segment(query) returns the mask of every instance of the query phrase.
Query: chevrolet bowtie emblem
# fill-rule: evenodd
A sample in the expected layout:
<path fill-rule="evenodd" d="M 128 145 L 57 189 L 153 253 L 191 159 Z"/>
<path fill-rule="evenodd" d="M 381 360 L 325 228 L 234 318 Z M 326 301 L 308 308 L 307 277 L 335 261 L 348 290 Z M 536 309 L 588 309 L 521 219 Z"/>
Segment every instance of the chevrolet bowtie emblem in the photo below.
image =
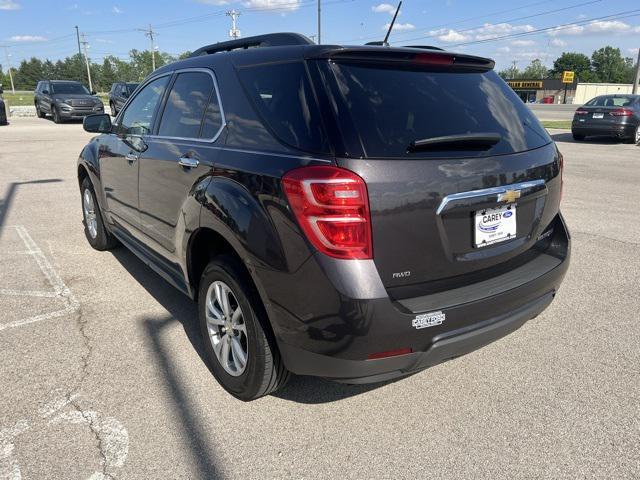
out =
<path fill-rule="evenodd" d="M 515 202 L 519 197 L 520 199 L 521 194 L 520 190 L 508 190 L 503 193 L 498 194 L 498 201 L 501 202 L 511 203 Z"/>

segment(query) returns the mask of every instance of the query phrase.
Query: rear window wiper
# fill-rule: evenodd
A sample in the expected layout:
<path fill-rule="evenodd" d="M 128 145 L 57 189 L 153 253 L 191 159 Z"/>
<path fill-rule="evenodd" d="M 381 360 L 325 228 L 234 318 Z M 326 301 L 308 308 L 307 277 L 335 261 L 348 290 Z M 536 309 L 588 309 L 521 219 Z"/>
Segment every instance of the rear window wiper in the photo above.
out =
<path fill-rule="evenodd" d="M 498 143 L 502 138 L 500 134 L 488 132 L 483 133 L 478 133 L 458 134 L 422 139 L 413 141 L 407 148 L 408 152 L 427 150 L 486 150 Z"/>

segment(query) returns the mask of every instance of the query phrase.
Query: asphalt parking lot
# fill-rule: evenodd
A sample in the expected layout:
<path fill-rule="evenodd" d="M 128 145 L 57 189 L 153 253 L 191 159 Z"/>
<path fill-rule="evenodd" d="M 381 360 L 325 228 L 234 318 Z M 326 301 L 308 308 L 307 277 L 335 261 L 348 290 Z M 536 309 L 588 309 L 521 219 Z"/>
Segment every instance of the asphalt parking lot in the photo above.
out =
<path fill-rule="evenodd" d="M 89 137 L 78 123 L 58 125 L 46 120 L 24 118 L 0 129 L 0 394 L 0 479 L 209 478 L 510 478 L 640 478 L 640 258 L 637 252 L 640 242 L 640 147 L 604 140 L 574 143 L 567 132 L 552 132 L 565 156 L 565 190 L 562 208 L 573 237 L 572 265 L 555 302 L 545 313 L 511 335 L 479 351 L 401 380 L 381 385 L 347 386 L 310 378 L 295 378 L 285 390 L 251 403 L 238 402 L 219 387 L 203 364 L 193 305 L 124 248 L 102 253 L 92 250 L 84 238 L 76 173 L 76 157 Z"/>

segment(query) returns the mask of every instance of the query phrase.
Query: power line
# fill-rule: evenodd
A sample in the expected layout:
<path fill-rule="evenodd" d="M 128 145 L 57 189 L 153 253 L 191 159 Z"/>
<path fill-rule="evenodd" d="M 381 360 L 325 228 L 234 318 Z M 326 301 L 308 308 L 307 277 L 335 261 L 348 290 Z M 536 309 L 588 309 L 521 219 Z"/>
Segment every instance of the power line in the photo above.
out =
<path fill-rule="evenodd" d="M 524 20 L 552 14 L 576 8 L 578 8 L 592 4 L 601 2 L 604 0 L 592 0 L 580 3 L 569 6 L 556 9 L 509 19 L 500 21 L 493 25 L 497 25 Z M 411 41 L 437 37 L 440 34 L 429 34 L 429 35 L 410 38 L 396 41 L 394 43 Z M 484 27 L 484 25 L 473 27 L 457 31 L 457 33 L 461 33 L 470 32 L 478 29 Z"/>
<path fill-rule="evenodd" d="M 471 41 L 450 45 L 452 47 L 487 43 L 500 40 L 525 36 L 534 35 L 551 31 L 558 31 L 585 25 L 601 20 L 613 20 L 640 16 L 640 9 L 636 9 L 609 15 L 592 18 L 577 22 L 574 22 L 536 29 L 528 31 L 503 35 L 490 38 Z"/>

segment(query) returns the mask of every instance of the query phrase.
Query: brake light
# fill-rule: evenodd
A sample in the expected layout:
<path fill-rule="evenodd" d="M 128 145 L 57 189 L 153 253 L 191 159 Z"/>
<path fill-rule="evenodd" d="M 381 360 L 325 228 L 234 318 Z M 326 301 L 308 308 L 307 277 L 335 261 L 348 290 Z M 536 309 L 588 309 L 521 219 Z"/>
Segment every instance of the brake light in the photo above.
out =
<path fill-rule="evenodd" d="M 402 348 L 393 350 L 368 354 L 367 359 L 370 360 L 386 358 L 395 356 L 406 355 L 412 353 L 412 348 Z"/>
<path fill-rule="evenodd" d="M 633 111 L 628 109 L 623 108 L 619 108 L 609 113 L 614 116 L 631 116 L 633 115 Z"/>
<path fill-rule="evenodd" d="M 562 200 L 563 196 L 564 180 L 563 182 L 564 162 L 564 158 L 562 154 L 558 150 L 558 161 L 559 165 L 561 186 L 560 195 L 560 201 Z"/>
<path fill-rule="evenodd" d="M 283 187 L 293 212 L 301 228 L 309 241 L 321 252 L 332 257 L 344 259 L 371 259 L 373 255 L 369 205 L 366 185 L 363 179 L 349 170 L 331 166 L 313 166 L 295 169 L 286 173 L 283 178 Z"/>
<path fill-rule="evenodd" d="M 580 109 L 578 109 L 575 111 L 575 115 L 587 115 L 588 113 L 588 111 Z"/>
<path fill-rule="evenodd" d="M 440 54 L 420 53 L 422 54 L 417 54 L 414 58 L 415 63 L 427 65 L 452 65 L 454 62 L 454 57 L 447 55 Z"/>

